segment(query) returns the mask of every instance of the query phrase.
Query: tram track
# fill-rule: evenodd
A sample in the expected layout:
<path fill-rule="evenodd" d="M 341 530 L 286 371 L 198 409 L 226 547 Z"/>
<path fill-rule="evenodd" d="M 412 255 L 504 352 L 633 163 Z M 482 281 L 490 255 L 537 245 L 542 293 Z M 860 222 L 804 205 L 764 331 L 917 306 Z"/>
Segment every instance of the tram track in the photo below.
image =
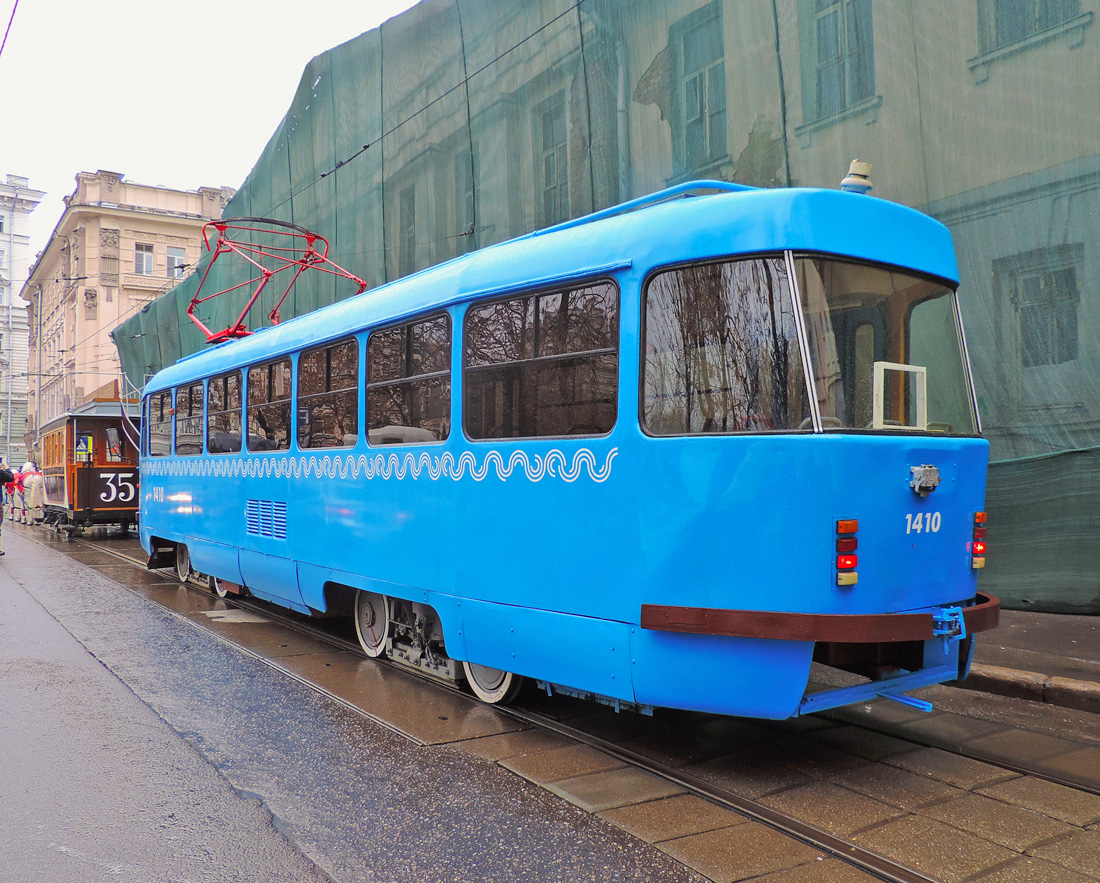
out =
<path fill-rule="evenodd" d="M 712 782 L 681 766 L 665 762 L 646 752 L 600 735 L 588 726 L 592 716 L 581 715 L 574 721 L 563 720 L 531 704 L 521 702 L 508 707 L 496 706 L 494 710 L 527 727 L 548 731 L 601 752 L 623 764 L 647 772 L 718 805 L 779 832 L 803 844 L 889 883 L 935 883 L 935 878 L 846 838 L 829 832 L 791 814 Z M 937 748 L 957 756 L 981 761 L 1020 776 L 1028 776 L 1092 794 L 1100 794 L 1100 789 L 1020 763 L 1013 763 L 947 740 L 915 737 L 896 728 L 881 728 L 831 714 L 824 717 L 866 731 L 909 742 L 915 746 Z M 232 596 L 225 601 L 229 606 L 250 612 L 347 653 L 367 658 L 354 639 L 344 637 L 323 626 L 324 621 L 311 621 L 268 604 L 244 597 Z M 84 537 L 72 537 L 72 541 L 110 555 L 144 571 L 144 560 Z M 374 659 L 375 663 L 458 693 L 458 688 L 411 668 L 383 659 Z M 188 588 L 206 592 L 207 588 L 194 579 L 188 582 Z M 471 704 L 478 703 L 474 697 L 467 697 Z M 386 721 L 377 722 L 392 729 Z"/>

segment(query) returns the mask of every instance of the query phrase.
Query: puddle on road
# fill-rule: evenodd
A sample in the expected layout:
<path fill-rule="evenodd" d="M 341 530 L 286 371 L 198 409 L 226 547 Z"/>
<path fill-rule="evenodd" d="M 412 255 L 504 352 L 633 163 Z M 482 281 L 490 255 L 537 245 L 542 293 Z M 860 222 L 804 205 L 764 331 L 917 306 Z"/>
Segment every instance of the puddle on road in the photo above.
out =
<path fill-rule="evenodd" d="M 212 621 L 226 623 L 261 623 L 265 624 L 271 621 L 266 618 L 246 610 L 228 609 L 226 610 L 217 610 L 201 611 L 201 613 Z"/>

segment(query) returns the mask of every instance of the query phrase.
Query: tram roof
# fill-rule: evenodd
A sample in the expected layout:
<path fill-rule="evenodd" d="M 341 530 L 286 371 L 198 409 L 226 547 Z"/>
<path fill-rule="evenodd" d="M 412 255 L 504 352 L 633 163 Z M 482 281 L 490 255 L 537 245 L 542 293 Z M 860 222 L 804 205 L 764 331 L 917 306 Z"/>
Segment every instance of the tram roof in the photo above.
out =
<path fill-rule="evenodd" d="M 42 432 L 47 431 L 71 419 L 106 418 L 122 418 L 122 408 L 125 407 L 126 413 L 132 420 L 140 417 L 140 404 L 135 401 L 120 402 L 119 400 L 95 400 L 82 404 L 51 419 L 42 426 Z"/>
<path fill-rule="evenodd" d="M 226 342 L 185 358 L 160 372 L 145 388 L 149 392 L 330 341 L 367 328 L 387 324 L 477 298 L 563 284 L 626 270 L 642 276 L 660 265 L 724 256 L 793 250 L 837 255 L 907 268 L 957 283 L 958 271 L 950 233 L 942 224 L 915 210 L 874 197 L 839 191 L 796 188 L 741 189 L 668 199 L 606 217 L 581 219 L 481 249 L 237 340 Z"/>

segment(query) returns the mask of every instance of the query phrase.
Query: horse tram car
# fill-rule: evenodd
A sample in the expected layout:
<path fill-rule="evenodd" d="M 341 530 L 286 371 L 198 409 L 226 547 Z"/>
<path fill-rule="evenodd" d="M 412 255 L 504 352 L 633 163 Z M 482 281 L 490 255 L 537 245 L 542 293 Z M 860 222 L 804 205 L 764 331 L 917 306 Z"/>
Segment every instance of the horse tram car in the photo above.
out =
<path fill-rule="evenodd" d="M 118 526 L 124 533 L 137 523 L 139 515 L 138 426 L 140 407 L 137 402 L 121 402 L 117 400 L 96 400 L 84 404 L 46 423 L 42 429 L 40 470 L 45 478 L 44 523 L 59 532 L 81 532 L 93 526 Z"/>
<path fill-rule="evenodd" d="M 910 690 L 966 676 L 976 633 L 996 626 L 1000 602 L 977 591 L 985 556 L 986 441 L 982 438 L 956 291 L 959 276 L 950 233 L 930 217 L 865 194 L 857 173 L 852 192 L 802 189 L 759 190 L 718 181 L 686 184 L 464 256 L 252 334 L 241 324 L 208 336 L 215 345 L 159 372 L 144 388 L 140 535 L 151 564 L 209 575 L 221 593 L 242 591 L 304 614 L 353 617 L 362 650 L 468 686 L 483 702 L 508 703 L 524 684 L 645 712 L 667 706 L 776 720 L 881 697 L 928 709 Z"/>

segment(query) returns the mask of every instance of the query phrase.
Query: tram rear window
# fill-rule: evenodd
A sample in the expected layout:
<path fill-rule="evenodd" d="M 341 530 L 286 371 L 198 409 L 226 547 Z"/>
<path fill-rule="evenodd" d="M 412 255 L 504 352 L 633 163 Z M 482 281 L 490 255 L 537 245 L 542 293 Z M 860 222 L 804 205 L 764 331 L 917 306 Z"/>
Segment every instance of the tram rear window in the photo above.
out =
<path fill-rule="evenodd" d="M 922 431 L 960 435 L 977 432 L 956 311 L 954 291 L 942 282 L 891 268 L 816 256 L 795 256 L 796 278 L 804 313 L 813 375 L 824 430 Z"/>
<path fill-rule="evenodd" d="M 469 437 L 480 439 L 606 434 L 613 428 L 617 415 L 619 301 L 617 288 L 611 283 L 598 283 L 583 287 L 473 305 L 466 313 L 464 341 L 464 423 Z"/>
<path fill-rule="evenodd" d="M 241 451 L 242 417 L 241 374 L 239 371 L 217 376 L 210 379 L 208 389 L 207 418 L 207 451 L 212 454 L 237 452 Z"/>
<path fill-rule="evenodd" d="M 331 345 L 305 352 L 298 359 L 298 443 L 300 448 L 350 447 L 355 445 L 358 435 L 358 341 L 353 338 Z"/>
<path fill-rule="evenodd" d="M 149 400 L 148 422 L 148 456 L 167 456 L 171 453 L 172 431 L 173 420 L 172 413 L 172 394 L 168 391 L 152 395 Z"/>
<path fill-rule="evenodd" d="M 812 430 L 792 295 L 784 258 L 777 256 L 685 266 L 659 273 L 649 281 L 645 293 L 643 341 L 644 361 L 642 417 L 646 430 L 655 435 L 713 434 L 803 429 Z"/>
<path fill-rule="evenodd" d="M 176 392 L 175 415 L 175 451 L 177 455 L 188 455 L 201 454 L 203 450 L 203 385 L 202 382 L 178 388 Z"/>
<path fill-rule="evenodd" d="M 247 409 L 247 433 L 248 451 L 267 451 L 288 449 L 290 441 L 290 423 L 292 368 L 290 359 L 283 359 L 250 368 L 248 372 Z"/>
<path fill-rule="evenodd" d="M 449 315 L 442 315 L 396 327 L 373 332 L 367 340 L 367 418 L 368 440 L 371 445 L 422 443 L 445 440 L 449 436 L 451 396 L 451 324 Z"/>

